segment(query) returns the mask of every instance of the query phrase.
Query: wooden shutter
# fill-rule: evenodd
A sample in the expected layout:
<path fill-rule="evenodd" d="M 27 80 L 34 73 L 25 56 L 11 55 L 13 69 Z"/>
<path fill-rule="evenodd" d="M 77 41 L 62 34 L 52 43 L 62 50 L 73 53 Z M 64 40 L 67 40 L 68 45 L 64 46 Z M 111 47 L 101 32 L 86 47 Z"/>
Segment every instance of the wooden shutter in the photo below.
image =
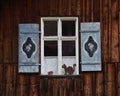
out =
<path fill-rule="evenodd" d="M 37 24 L 19 24 L 19 41 L 18 45 L 19 44 L 18 65 L 18 72 L 21 73 L 35 73 L 39 72 L 39 58 L 38 54 L 39 44 L 39 25 Z"/>
<path fill-rule="evenodd" d="M 89 22 L 91 23 L 81 23 L 81 70 L 84 71 L 101 71 L 101 49 L 100 34 L 100 23 L 98 22 L 93 22 L 95 23 Z"/>

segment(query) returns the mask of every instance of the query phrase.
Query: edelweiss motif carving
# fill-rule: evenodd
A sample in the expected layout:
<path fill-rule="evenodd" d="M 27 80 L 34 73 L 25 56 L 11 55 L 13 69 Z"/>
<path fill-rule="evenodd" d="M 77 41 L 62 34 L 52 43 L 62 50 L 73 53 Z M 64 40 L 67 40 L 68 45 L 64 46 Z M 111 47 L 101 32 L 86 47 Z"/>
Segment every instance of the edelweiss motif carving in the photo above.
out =
<path fill-rule="evenodd" d="M 95 54 L 94 53 L 97 49 L 97 44 L 94 40 L 92 36 L 89 36 L 89 37 L 86 43 L 85 42 L 85 46 L 84 46 L 86 51 L 87 51 L 89 56 L 91 57 Z"/>
<path fill-rule="evenodd" d="M 35 50 L 35 45 L 29 36 L 26 41 L 23 45 L 23 50 L 26 54 L 28 58 L 31 58 L 32 55 Z"/>

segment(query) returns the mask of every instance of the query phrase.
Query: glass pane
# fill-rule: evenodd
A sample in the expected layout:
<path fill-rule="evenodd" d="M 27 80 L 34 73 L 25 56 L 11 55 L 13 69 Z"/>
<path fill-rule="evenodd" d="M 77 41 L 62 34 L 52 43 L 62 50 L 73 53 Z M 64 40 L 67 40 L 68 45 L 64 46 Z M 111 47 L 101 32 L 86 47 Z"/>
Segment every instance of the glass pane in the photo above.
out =
<path fill-rule="evenodd" d="M 62 21 L 62 36 L 75 36 L 75 21 Z"/>
<path fill-rule="evenodd" d="M 44 21 L 44 35 L 47 36 L 57 36 L 57 21 Z"/>
<path fill-rule="evenodd" d="M 75 56 L 75 41 L 62 41 L 62 56 Z"/>
<path fill-rule="evenodd" d="M 76 73 L 77 66 L 76 65 L 76 56 L 63 56 L 62 59 L 62 74 L 64 75 L 68 74 L 66 75 L 75 75 Z M 65 69 L 68 68 L 68 70 Z"/>
<path fill-rule="evenodd" d="M 47 56 L 58 56 L 58 52 L 57 41 L 45 41 L 44 44 L 44 55 Z"/>
<path fill-rule="evenodd" d="M 44 64 L 45 70 L 44 70 L 46 74 L 47 75 L 57 75 L 58 73 L 58 67 L 57 63 L 58 65 L 58 60 L 57 56 L 54 56 L 50 57 L 46 57 L 45 60 L 45 64 L 44 62 L 45 66 Z"/>

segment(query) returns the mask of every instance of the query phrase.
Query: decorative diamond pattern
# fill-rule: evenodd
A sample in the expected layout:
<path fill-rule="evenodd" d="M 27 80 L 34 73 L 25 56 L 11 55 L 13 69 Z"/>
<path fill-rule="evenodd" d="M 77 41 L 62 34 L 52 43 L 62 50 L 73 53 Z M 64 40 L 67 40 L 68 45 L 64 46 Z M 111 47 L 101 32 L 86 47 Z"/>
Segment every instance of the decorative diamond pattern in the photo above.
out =
<path fill-rule="evenodd" d="M 32 55 L 35 50 L 35 45 L 29 36 L 26 41 L 23 45 L 23 50 L 26 54 L 28 58 L 31 58 Z"/>
<path fill-rule="evenodd" d="M 97 49 L 97 44 L 94 40 L 92 36 L 89 36 L 89 37 L 86 43 L 85 42 L 85 46 L 84 46 L 86 51 L 87 51 L 89 56 L 92 57 L 93 57 L 94 54 Z"/>

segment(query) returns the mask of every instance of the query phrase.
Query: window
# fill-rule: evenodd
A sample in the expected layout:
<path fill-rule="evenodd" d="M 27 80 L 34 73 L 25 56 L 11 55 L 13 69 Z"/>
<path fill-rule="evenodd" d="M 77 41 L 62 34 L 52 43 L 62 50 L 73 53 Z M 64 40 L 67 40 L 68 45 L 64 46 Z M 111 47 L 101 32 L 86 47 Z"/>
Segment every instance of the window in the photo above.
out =
<path fill-rule="evenodd" d="M 78 75 L 79 73 L 79 62 L 78 42 L 78 18 L 76 17 L 42 17 L 41 20 L 41 75 Z"/>

